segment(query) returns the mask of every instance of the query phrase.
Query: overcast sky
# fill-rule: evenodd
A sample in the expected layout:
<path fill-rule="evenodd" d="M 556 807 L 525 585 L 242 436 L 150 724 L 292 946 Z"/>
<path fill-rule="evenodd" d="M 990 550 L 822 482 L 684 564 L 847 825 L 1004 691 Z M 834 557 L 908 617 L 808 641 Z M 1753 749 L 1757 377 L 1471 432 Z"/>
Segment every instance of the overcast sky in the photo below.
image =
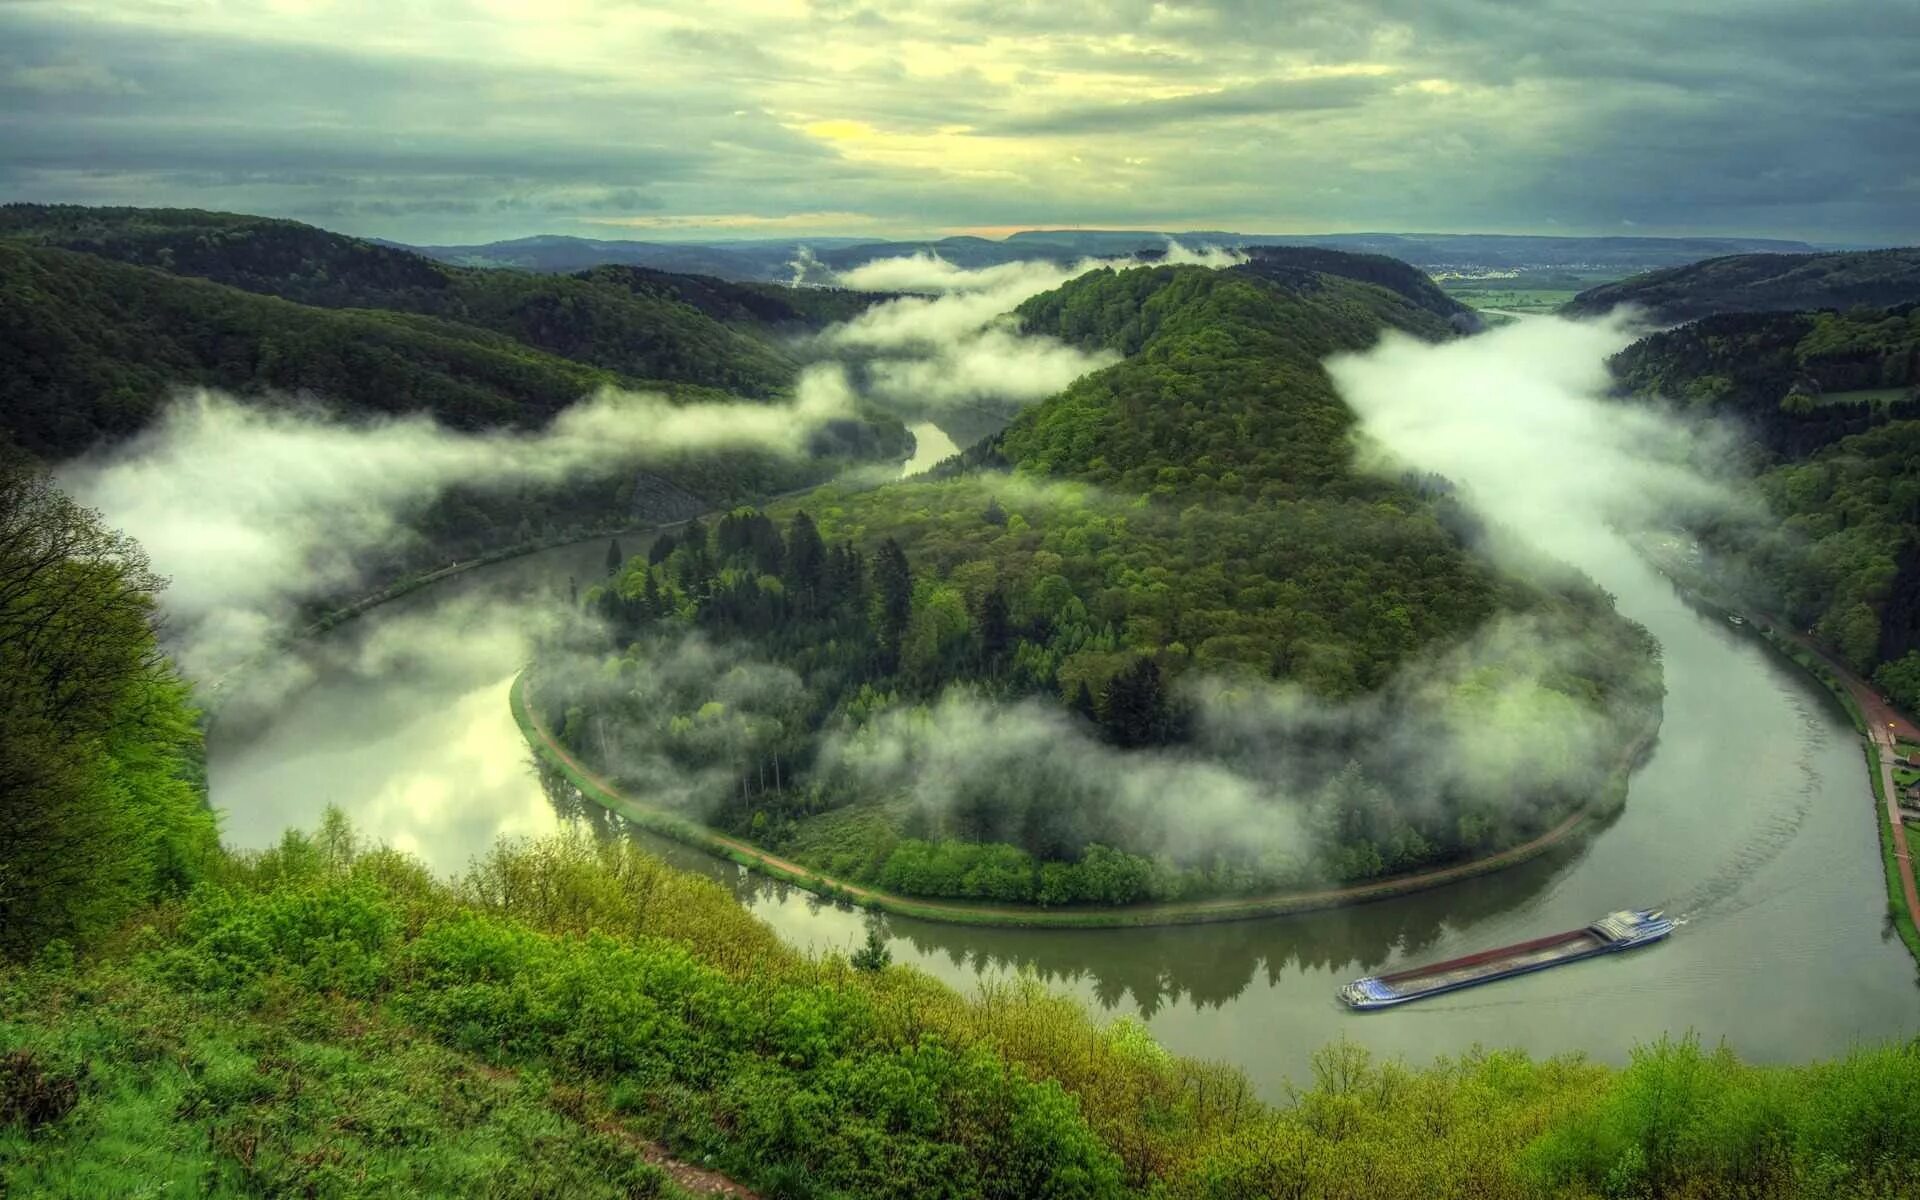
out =
<path fill-rule="evenodd" d="M 1848 242 L 1920 242 L 1920 0 L 1218 0 L 1212 3 L 947 0 L 878 4 L 761 0 L 0 0 L 0 199 L 183 205 L 290 216 L 345 231 L 416 241 L 469 241 L 547 232 L 642 239 L 846 234 L 900 236 L 1047 226 L 1301 232 L 1364 230 L 1571 233 L 1738 233 Z"/>

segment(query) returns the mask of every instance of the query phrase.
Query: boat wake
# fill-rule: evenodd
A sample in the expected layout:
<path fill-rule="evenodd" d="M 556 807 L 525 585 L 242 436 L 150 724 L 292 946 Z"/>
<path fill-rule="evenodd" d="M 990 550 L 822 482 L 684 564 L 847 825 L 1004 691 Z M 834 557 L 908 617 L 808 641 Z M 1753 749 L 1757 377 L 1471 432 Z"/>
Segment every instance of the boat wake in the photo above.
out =
<path fill-rule="evenodd" d="M 1665 907 L 1693 921 L 1728 918 L 1764 900 L 1777 898 L 1778 889 L 1753 891 L 1747 887 L 1785 852 L 1801 834 L 1824 782 L 1813 759 L 1811 742 L 1815 733 L 1814 713 L 1796 703 L 1803 733 L 1794 764 L 1801 777 L 1801 786 L 1781 796 L 1782 804 L 1761 817 L 1752 832 L 1732 849 L 1729 856 L 1713 872 L 1684 893 L 1665 902 Z"/>

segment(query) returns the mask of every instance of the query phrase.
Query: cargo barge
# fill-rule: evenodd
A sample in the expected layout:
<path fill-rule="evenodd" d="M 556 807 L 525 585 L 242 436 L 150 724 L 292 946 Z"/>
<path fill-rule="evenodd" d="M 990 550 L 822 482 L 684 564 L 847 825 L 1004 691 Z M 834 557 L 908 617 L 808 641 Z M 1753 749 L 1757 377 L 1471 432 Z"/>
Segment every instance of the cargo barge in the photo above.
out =
<path fill-rule="evenodd" d="M 1393 973 L 1356 980 L 1340 988 L 1339 997 L 1353 1009 L 1364 1010 L 1388 1007 L 1516 975 L 1542 970 L 1596 956 L 1647 945 L 1667 937 L 1675 925 L 1658 910 L 1623 910 L 1606 916 L 1584 928 Z"/>

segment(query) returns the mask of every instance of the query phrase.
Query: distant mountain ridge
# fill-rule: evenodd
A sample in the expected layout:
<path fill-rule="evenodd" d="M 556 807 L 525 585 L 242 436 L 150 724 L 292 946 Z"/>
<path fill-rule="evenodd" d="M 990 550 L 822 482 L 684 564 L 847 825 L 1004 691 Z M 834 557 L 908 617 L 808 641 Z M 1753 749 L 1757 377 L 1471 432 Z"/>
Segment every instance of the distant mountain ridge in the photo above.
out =
<path fill-rule="evenodd" d="M 1801 241 L 1751 238 L 1561 237 L 1525 235 L 1360 233 L 1315 235 L 1275 235 L 1217 231 L 1035 230 L 1018 231 L 998 240 L 968 235 L 931 239 L 802 238 L 746 242 L 661 242 L 606 240 L 547 235 L 476 245 L 410 247 L 429 257 L 462 266 L 506 266 L 535 271 L 577 271 L 590 266 L 616 263 L 744 280 L 802 279 L 825 283 L 831 275 L 883 258 L 930 252 L 960 266 L 974 268 L 1037 258 L 1063 262 L 1086 257 L 1120 257 L 1162 250 L 1171 242 L 1188 248 L 1294 246 L 1389 256 L 1425 269 L 1501 270 L 1528 267 L 1585 267 L 1630 271 L 1678 265 L 1710 257 L 1752 252 L 1811 253 L 1816 247 Z M 802 251 L 820 266 L 809 276 Z"/>
<path fill-rule="evenodd" d="M 1623 306 L 1635 306 L 1657 323 L 1672 324 L 1717 314 L 1775 312 L 1863 306 L 1884 307 L 1920 300 L 1920 247 L 1800 254 L 1747 254 L 1721 257 L 1643 274 L 1594 287 L 1577 295 L 1561 310 L 1571 316 L 1596 316 Z"/>

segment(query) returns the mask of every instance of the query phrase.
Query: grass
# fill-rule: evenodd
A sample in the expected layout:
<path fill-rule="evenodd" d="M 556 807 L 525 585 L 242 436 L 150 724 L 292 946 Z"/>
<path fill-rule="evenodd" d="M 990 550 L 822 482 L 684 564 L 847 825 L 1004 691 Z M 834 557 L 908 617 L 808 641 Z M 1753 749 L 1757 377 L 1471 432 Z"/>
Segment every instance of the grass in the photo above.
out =
<path fill-rule="evenodd" d="M 1475 308 L 1490 308 L 1529 312 L 1547 312 L 1554 311 L 1578 294 L 1574 289 L 1535 289 L 1504 286 L 1499 288 L 1469 287 L 1448 288 L 1448 293 L 1455 299 Z"/>
<path fill-rule="evenodd" d="M 1920 1186 L 1920 1042 L 1857 1049 L 1831 1063 L 1751 1067 L 1690 1037 L 1648 1042 L 1623 1067 L 1478 1049 L 1422 1067 L 1377 1061 L 1351 1041 L 1323 1047 L 1284 1105 L 1263 1104 L 1236 1068 L 1168 1055 L 1136 1020 L 1101 1021 L 1032 977 L 984 984 L 968 997 L 907 966 L 856 971 L 842 957 L 798 954 L 712 882 L 669 868 L 629 844 L 571 832 L 535 842 L 501 841 L 457 883 L 434 881 L 418 861 L 386 849 L 363 851 L 337 814 L 314 837 L 291 832 L 276 849 L 228 859 L 218 884 L 145 913 L 109 944 L 26 968 L 0 964 L 0 1196 L 675 1196 L 643 1158 L 661 1141 L 774 1197 L 1036 1196 L 1064 1200 L 1215 1200 L 1243 1196 L 1596 1200 L 1597 1196 L 1911 1198 Z"/>
<path fill-rule="evenodd" d="M 1630 744 L 1589 810 L 1574 813 L 1558 826 L 1530 842 L 1475 860 L 1442 869 L 1323 891 L 1112 907 L 1080 906 L 1055 908 L 958 900 L 924 901 L 849 883 L 819 871 L 788 869 L 699 823 L 647 806 L 606 788 L 557 752 L 535 722 L 527 697 L 526 674 L 516 677 L 508 695 L 514 719 L 538 757 L 580 790 L 584 798 L 648 830 L 829 899 L 928 921 L 1002 927 L 1097 928 L 1212 923 L 1327 909 L 1417 892 L 1516 866 L 1560 844 L 1585 827 L 1591 814 L 1616 811 L 1625 799 L 1631 770 L 1657 731 L 1657 720 Z"/>
<path fill-rule="evenodd" d="M 26 1196 L 259 1196 L 558 1195 L 613 1198 L 682 1195 L 595 1116 L 596 1102 L 530 1074 L 493 1070 L 384 1021 L 364 1005 L 306 999 L 264 1005 L 250 1021 L 236 1021 L 133 968 L 115 967 L 87 973 L 37 972 L 16 976 L 0 995 L 0 1072 L 14 1088 L 48 1097 L 32 1120 L 0 1123 L 0 1191 Z"/>

